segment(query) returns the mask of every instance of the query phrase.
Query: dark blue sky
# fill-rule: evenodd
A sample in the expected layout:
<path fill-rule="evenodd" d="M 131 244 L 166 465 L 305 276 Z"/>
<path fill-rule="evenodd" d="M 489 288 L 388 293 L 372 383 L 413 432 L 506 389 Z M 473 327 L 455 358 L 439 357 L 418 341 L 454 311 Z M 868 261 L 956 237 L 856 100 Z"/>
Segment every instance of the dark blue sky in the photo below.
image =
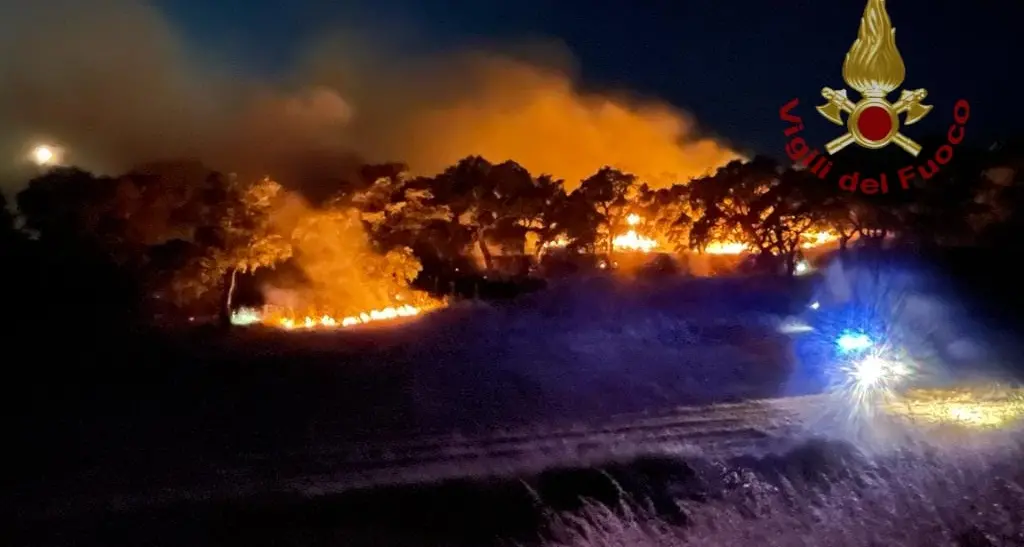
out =
<path fill-rule="evenodd" d="M 577 59 L 584 86 L 622 88 L 662 99 L 696 114 L 702 125 L 739 143 L 759 149 L 775 150 L 783 144 L 777 108 L 793 97 L 801 97 L 803 117 L 813 117 L 821 86 L 842 87 L 841 68 L 844 55 L 855 37 L 865 1 L 759 0 L 522 0 L 489 4 L 471 0 L 382 0 L 351 2 L 320 0 L 218 0 L 156 0 L 159 5 L 196 50 L 218 51 L 240 62 L 247 70 L 272 74 L 284 72 L 310 40 L 338 26 L 376 28 L 399 24 L 418 29 L 415 39 L 405 39 L 406 47 L 442 49 L 483 42 L 513 42 L 521 38 L 548 38 L 563 42 Z M 961 96 L 972 103 L 971 133 L 987 138 L 1024 132 L 1024 109 L 1016 82 L 1021 79 L 1018 56 L 1024 53 L 1024 7 L 1018 0 L 889 0 L 888 10 L 897 30 L 897 43 L 908 69 L 904 87 L 928 89 L 935 110 L 920 126 L 922 131 L 940 129 L 950 122 L 952 104 Z"/>

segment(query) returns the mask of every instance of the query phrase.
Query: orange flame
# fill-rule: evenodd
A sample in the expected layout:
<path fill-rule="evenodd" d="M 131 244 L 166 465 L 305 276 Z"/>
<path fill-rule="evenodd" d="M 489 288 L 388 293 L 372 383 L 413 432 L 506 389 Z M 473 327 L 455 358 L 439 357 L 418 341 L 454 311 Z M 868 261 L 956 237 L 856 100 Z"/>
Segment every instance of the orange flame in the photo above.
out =
<path fill-rule="evenodd" d="M 356 315 L 343 317 L 339 319 L 327 314 L 318 316 L 292 317 L 288 316 L 284 317 L 266 319 L 263 323 L 290 330 L 297 329 L 332 328 L 344 328 L 379 321 L 387 321 L 419 315 L 424 311 L 420 308 L 409 305 L 402 305 L 363 312 Z"/>
<path fill-rule="evenodd" d="M 811 249 L 830 244 L 838 240 L 839 236 L 835 233 L 824 231 L 819 232 L 809 232 L 800 235 L 805 240 L 799 245 L 803 249 Z M 708 245 L 704 251 L 707 254 L 720 255 L 735 255 L 742 254 L 750 250 L 749 245 L 738 242 L 715 242 Z"/>
<path fill-rule="evenodd" d="M 233 313 L 232 322 L 237 325 L 252 325 L 256 324 L 289 330 L 305 330 L 345 328 L 372 323 L 392 321 L 419 316 L 444 306 L 443 302 L 433 302 L 419 306 L 406 304 L 365 311 L 351 316 L 336 316 L 332 314 L 318 314 L 302 315 L 283 310 L 242 308 Z"/>
<path fill-rule="evenodd" d="M 635 251 L 650 252 L 658 247 L 658 243 L 651 239 L 637 234 L 635 230 L 629 230 L 628 232 L 614 238 L 612 243 L 615 248 Z"/>
<path fill-rule="evenodd" d="M 708 245 L 704 251 L 706 254 L 721 255 L 735 255 L 744 253 L 748 250 L 748 246 L 744 243 L 732 242 L 716 242 Z"/>

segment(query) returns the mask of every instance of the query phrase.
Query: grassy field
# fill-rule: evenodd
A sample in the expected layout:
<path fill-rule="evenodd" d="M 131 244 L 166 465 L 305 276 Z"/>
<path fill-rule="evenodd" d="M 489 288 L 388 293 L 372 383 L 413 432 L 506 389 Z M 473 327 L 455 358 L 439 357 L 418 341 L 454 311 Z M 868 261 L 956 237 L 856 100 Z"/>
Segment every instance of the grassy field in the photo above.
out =
<path fill-rule="evenodd" d="M 9 529 L 11 545 L 311 546 L 316 545 L 438 546 L 442 545 L 633 546 L 803 545 L 994 546 L 1021 545 L 1024 538 L 1020 517 L 1024 509 L 1024 473 L 1017 457 L 1022 446 L 1001 434 L 943 450 L 916 444 L 869 458 L 846 443 L 831 441 L 807 441 L 784 453 L 766 457 L 705 458 L 698 454 L 641 456 L 581 466 L 563 464 L 532 474 L 489 478 L 475 477 L 353 491 L 318 497 L 267 496 L 232 502 L 196 500 L 78 520 Z"/>
<path fill-rule="evenodd" d="M 694 435 L 727 429 L 753 439 L 768 426 L 752 423 L 772 412 L 751 412 L 747 424 L 704 424 L 687 424 L 680 405 L 712 405 L 786 395 L 795 367 L 789 339 L 775 331 L 781 320 L 807 305 L 808 286 L 781 281 L 736 278 L 639 283 L 599 279 L 562 286 L 508 303 L 449 309 L 397 328 L 318 333 L 242 330 L 226 338 L 190 333 L 172 339 L 82 351 L 73 374 L 40 374 L 44 381 L 20 387 L 18 412 L 9 415 L 14 460 L 3 502 L 15 545 L 491 545 L 509 541 L 557 545 L 988 545 L 957 540 L 989 534 L 997 545 L 1013 545 L 1012 533 L 1020 533 L 1021 478 L 1011 440 L 991 435 L 956 450 L 927 450 L 917 445 L 868 458 L 843 442 L 793 437 L 775 456 L 704 450 Z M 340 488 L 353 453 L 381 468 L 429 452 L 435 465 L 404 481 L 364 481 L 363 489 Z M 485 450 L 477 436 L 534 427 L 549 433 L 529 433 L 511 448 Z M 94 500 L 81 517 L 59 509 L 82 497 Z M 235 487 L 243 495 L 222 497 L 203 487 L 216 484 Z M 619 431 L 600 426 L 632 415 Z M 304 488 L 275 488 L 303 476 Z M 412 437 L 431 439 L 426 447 L 409 448 Z M 899 525 L 904 514 L 918 526 Z"/>

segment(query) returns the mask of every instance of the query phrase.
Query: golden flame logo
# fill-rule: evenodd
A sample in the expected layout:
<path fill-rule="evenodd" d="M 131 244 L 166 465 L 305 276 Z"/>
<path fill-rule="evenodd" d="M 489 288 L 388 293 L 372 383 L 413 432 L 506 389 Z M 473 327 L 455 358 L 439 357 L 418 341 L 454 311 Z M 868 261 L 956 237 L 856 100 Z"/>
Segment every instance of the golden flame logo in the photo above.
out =
<path fill-rule="evenodd" d="M 927 95 L 926 89 L 903 90 L 898 101 L 891 103 L 885 98 L 902 85 L 906 75 L 906 68 L 895 42 L 895 32 L 885 7 L 885 0 L 868 0 L 857 37 L 843 62 L 843 78 L 847 85 L 863 97 L 855 103 L 849 98 L 845 89 L 835 90 L 827 87 L 822 89 L 822 96 L 829 102 L 816 108 L 822 116 L 839 126 L 846 125 L 849 132 L 828 143 L 825 150 L 831 155 L 854 143 L 869 149 L 879 149 L 893 143 L 916 157 L 921 151 L 920 145 L 900 133 L 900 114 L 907 114 L 903 125 L 912 125 L 929 113 L 933 106 L 921 104 Z M 848 115 L 845 123 L 842 118 L 843 113 Z"/>

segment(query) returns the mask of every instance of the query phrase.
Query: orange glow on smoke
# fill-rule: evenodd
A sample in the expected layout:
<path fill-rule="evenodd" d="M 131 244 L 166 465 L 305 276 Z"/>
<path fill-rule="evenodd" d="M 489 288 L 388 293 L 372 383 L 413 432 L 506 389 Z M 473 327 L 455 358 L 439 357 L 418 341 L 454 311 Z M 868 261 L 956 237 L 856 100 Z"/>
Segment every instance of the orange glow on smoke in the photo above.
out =
<path fill-rule="evenodd" d="M 607 165 L 634 174 L 657 189 L 709 173 L 741 155 L 723 143 L 702 136 L 693 117 L 664 103 L 630 99 L 626 96 L 588 93 L 579 89 L 569 72 L 540 67 L 505 56 L 477 55 L 442 78 L 447 85 L 435 92 L 433 83 L 424 81 L 413 114 L 383 124 L 394 137 L 382 143 L 375 156 L 404 158 L 416 173 L 433 174 L 469 155 L 479 155 L 496 162 L 510 157 L 534 173 L 548 173 L 565 180 L 568 191 L 576 188 L 580 181 Z M 451 86 L 452 78 L 459 82 L 459 86 Z"/>

